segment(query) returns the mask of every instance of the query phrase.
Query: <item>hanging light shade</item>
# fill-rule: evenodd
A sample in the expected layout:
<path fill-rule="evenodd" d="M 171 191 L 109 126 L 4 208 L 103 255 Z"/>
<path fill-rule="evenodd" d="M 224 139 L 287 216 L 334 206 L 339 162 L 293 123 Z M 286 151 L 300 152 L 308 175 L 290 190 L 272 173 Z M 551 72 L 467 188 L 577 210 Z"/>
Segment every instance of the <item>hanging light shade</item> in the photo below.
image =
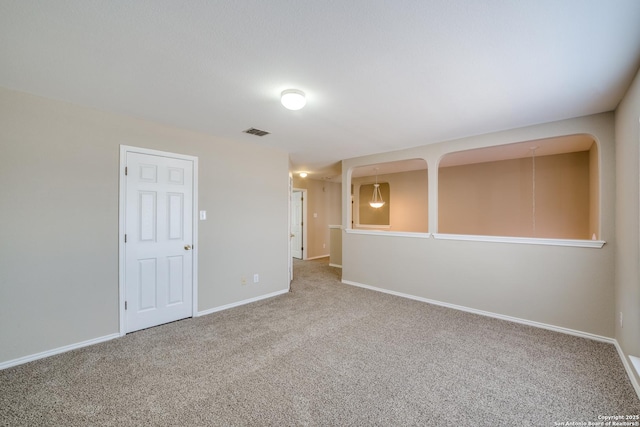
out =
<path fill-rule="evenodd" d="M 382 207 L 385 203 L 383 199 L 381 194 L 380 187 L 377 181 L 377 173 L 376 175 L 376 182 L 374 185 L 373 193 L 372 198 L 370 202 L 370 206 L 377 209 L 378 208 Z"/>
<path fill-rule="evenodd" d="M 382 207 L 385 203 L 382 197 L 379 184 L 375 183 L 377 184 L 374 184 L 374 189 L 372 198 L 370 202 L 370 206 L 377 209 L 378 208 Z"/>

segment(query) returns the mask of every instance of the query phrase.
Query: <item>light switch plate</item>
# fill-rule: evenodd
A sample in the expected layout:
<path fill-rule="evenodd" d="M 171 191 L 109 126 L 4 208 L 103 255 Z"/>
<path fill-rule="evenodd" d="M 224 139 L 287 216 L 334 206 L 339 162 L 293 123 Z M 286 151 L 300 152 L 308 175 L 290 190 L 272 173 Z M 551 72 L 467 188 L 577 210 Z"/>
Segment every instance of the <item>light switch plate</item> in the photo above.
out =
<path fill-rule="evenodd" d="M 207 218 L 207 214 L 206 216 L 207 212 L 205 210 L 201 210 L 199 213 L 200 220 L 206 220 Z"/>

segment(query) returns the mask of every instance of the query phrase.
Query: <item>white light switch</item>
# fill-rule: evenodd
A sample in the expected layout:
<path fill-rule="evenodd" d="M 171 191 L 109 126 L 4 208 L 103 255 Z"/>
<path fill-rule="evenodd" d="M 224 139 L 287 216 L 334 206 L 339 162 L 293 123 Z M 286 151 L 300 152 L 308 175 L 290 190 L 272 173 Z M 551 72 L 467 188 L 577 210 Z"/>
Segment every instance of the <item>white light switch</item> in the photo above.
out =
<path fill-rule="evenodd" d="M 200 220 L 206 220 L 207 216 L 205 215 L 207 214 L 205 210 L 201 210 L 200 212 L 199 210 L 199 214 Z"/>
<path fill-rule="evenodd" d="M 314 218 L 317 218 L 318 216 L 317 212 L 316 214 L 315 212 L 313 215 Z"/>

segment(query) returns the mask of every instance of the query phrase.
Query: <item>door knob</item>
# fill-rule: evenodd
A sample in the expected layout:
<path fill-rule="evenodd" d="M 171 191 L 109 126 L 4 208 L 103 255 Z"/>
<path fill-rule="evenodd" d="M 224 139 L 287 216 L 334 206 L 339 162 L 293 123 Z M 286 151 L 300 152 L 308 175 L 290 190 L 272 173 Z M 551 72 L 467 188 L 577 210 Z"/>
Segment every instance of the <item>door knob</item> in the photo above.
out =
<path fill-rule="evenodd" d="M 291 233 L 290 236 L 291 238 L 295 237 L 295 234 Z"/>
<path fill-rule="evenodd" d="M 184 248 L 185 250 L 189 250 L 191 249 L 191 245 L 185 245 Z"/>

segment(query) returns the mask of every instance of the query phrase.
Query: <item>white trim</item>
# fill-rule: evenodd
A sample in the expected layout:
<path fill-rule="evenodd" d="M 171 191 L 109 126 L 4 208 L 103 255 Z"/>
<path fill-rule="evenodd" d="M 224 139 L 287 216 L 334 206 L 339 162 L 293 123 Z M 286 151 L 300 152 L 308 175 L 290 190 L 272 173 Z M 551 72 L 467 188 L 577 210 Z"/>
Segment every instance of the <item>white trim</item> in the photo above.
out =
<path fill-rule="evenodd" d="M 356 282 L 342 279 L 342 283 L 353 286 L 364 288 L 370 290 L 389 294 L 422 302 L 480 315 L 553 331 L 615 345 L 616 349 L 630 381 L 638 397 L 640 398 L 640 386 L 632 369 L 621 347 L 616 339 L 562 327 L 499 314 L 429 299 L 371 286 Z M 640 374 L 640 358 L 629 356 L 637 372 Z"/>
<path fill-rule="evenodd" d="M 342 265 L 335 264 L 331 263 L 329 263 L 330 268 L 331 267 L 342 268 Z"/>
<path fill-rule="evenodd" d="M 193 200 L 192 243 L 192 296 L 192 318 L 198 312 L 198 279 L 199 265 L 198 261 L 199 257 L 199 243 L 198 239 L 199 231 L 199 184 L 199 167 L 198 169 L 199 160 L 197 156 L 187 156 L 193 159 Z"/>
<path fill-rule="evenodd" d="M 26 356 L 0 363 L 0 370 L 23 364 L 55 355 L 88 346 L 111 340 L 120 337 L 120 333 L 115 333 L 108 335 L 57 348 Z"/>
<path fill-rule="evenodd" d="M 371 286 L 347 280 L 342 280 L 342 283 L 371 290 L 389 294 L 405 298 L 462 311 L 480 315 L 522 324 L 539 328 L 590 339 L 607 343 L 615 344 L 615 339 L 576 330 L 524 319 L 481 310 L 425 298 Z"/>
<path fill-rule="evenodd" d="M 617 340 L 614 340 L 614 344 L 618 352 L 618 354 L 621 360 L 629 378 L 639 398 L 640 398 L 640 385 L 637 380 L 635 375 Z M 640 367 L 636 365 L 636 361 L 640 361 L 637 357 L 629 356 L 637 372 L 640 373 L 638 370 Z"/>
<path fill-rule="evenodd" d="M 391 225 L 382 225 L 362 224 L 355 224 L 355 227 L 361 229 L 390 229 L 391 227 Z"/>
<path fill-rule="evenodd" d="M 119 336 L 123 336 L 126 334 L 125 325 L 125 313 L 123 300 L 125 295 L 125 243 L 123 237 L 125 233 L 125 222 L 126 214 L 125 209 L 126 191 L 125 178 L 126 156 L 128 146 L 120 145 L 119 172 L 119 215 L 118 222 L 119 226 L 118 239 L 119 246 L 118 275 L 118 298 Z"/>
<path fill-rule="evenodd" d="M 125 178 L 126 156 L 129 152 L 165 157 L 190 161 L 193 163 L 193 189 L 192 251 L 192 317 L 195 317 L 198 309 L 198 255 L 199 251 L 198 234 L 199 215 L 198 204 L 198 157 L 194 156 L 156 150 L 125 145 L 120 145 L 119 174 L 119 234 L 118 234 L 119 246 L 119 336 L 124 336 L 126 333 L 125 322 L 126 322 L 124 304 L 126 296 L 125 293 L 125 245 L 123 237 L 125 233 L 125 220 L 126 214 L 125 209 L 126 191 Z"/>
<path fill-rule="evenodd" d="M 636 373 L 640 374 L 640 358 L 633 356 L 629 355 L 629 359 Z"/>
<path fill-rule="evenodd" d="M 536 238 L 526 237 L 487 236 L 481 235 L 444 234 L 439 233 L 433 233 L 434 238 L 438 240 L 447 240 L 470 241 L 484 242 L 503 243 L 530 244 L 537 245 L 562 246 L 573 247 L 596 248 L 602 248 L 606 242 L 601 240 L 589 240 L 567 239 Z"/>
<path fill-rule="evenodd" d="M 411 232 L 392 231 L 374 230 L 350 229 L 345 229 L 346 233 L 350 234 L 373 235 L 382 236 L 409 237 L 427 239 L 431 237 L 431 233 Z"/>
<path fill-rule="evenodd" d="M 206 310 L 198 312 L 194 317 L 198 317 L 233 308 L 251 303 L 285 294 L 289 292 L 289 288 L 282 290 L 267 294 L 232 303 Z"/>
<path fill-rule="evenodd" d="M 287 273 L 289 280 L 289 290 L 293 279 L 293 269 L 292 246 L 292 217 L 291 212 L 293 192 L 293 176 L 291 172 L 289 172 L 288 179 L 288 213 L 287 217 L 288 223 L 288 232 L 289 236 L 288 241 L 288 249 L 287 256 L 288 258 Z"/>
<path fill-rule="evenodd" d="M 304 259 L 307 260 L 312 260 L 324 258 L 330 257 L 330 254 L 325 254 L 327 255 L 322 255 L 306 258 Z"/>
<path fill-rule="evenodd" d="M 294 187 L 292 192 L 302 192 L 302 234 L 303 232 L 302 241 L 302 260 L 307 260 L 306 254 L 308 249 L 307 246 L 307 221 L 308 216 L 307 213 L 307 204 L 308 194 L 307 189 Z"/>

